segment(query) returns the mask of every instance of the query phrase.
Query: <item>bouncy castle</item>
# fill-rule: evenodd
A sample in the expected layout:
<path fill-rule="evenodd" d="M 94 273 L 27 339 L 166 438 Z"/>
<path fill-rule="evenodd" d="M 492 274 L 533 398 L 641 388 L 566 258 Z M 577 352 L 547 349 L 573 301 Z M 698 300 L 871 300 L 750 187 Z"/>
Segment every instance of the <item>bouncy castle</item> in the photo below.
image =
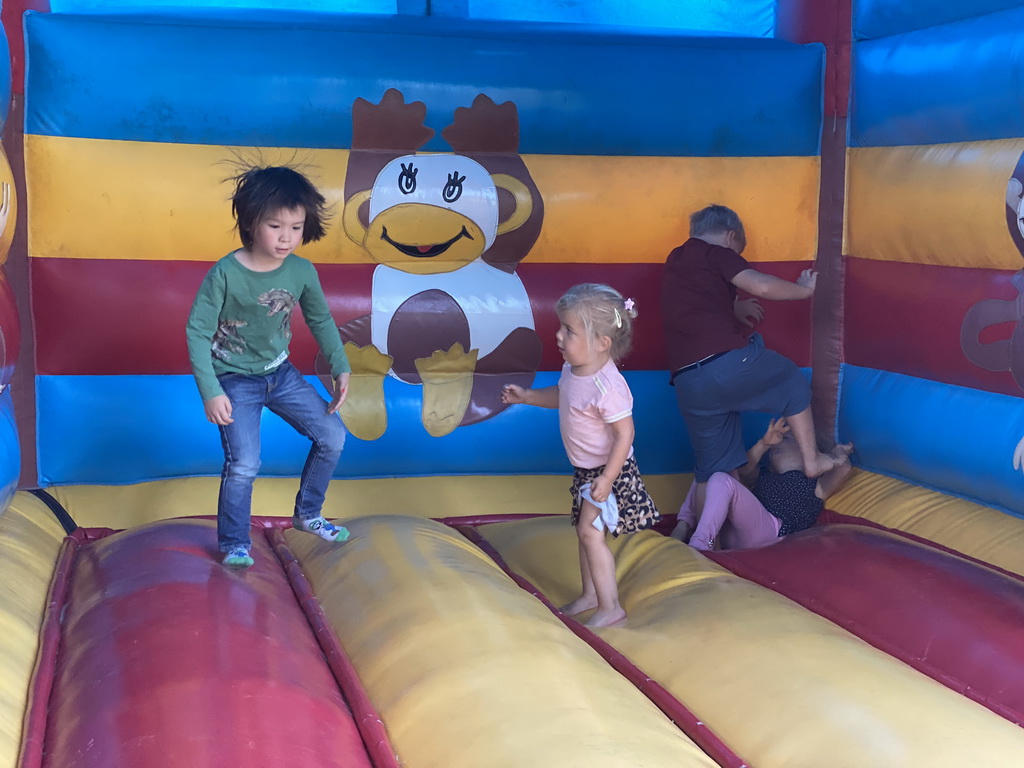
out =
<path fill-rule="evenodd" d="M 757 768 L 1024 766 L 1024 80 L 1024 3 L 1019 0 L 602 0 L 289 0 L 125 3 L 88 0 L 9 0 L 3 4 L 0 254 L 0 768 L 177 768 L 181 766 L 482 768 L 753 766 Z M 694 455 L 669 382 L 659 301 L 665 256 L 688 237 L 688 214 L 714 202 L 738 211 L 750 240 L 744 255 L 761 271 L 791 280 L 809 266 L 820 274 L 813 302 L 768 303 L 758 331 L 810 377 L 819 446 L 852 441 L 855 472 L 812 528 L 759 548 L 702 553 L 654 529 L 611 541 L 626 625 L 591 630 L 556 609 L 580 590 L 576 536 L 568 521 L 570 472 L 554 411 L 503 404 L 501 387 L 554 385 L 561 366 L 554 301 L 574 283 L 605 282 L 636 301 L 635 347 L 621 368 L 635 398 L 636 456 L 663 517 L 673 518 L 691 483 Z M 211 264 L 238 246 L 227 180 L 249 164 L 291 164 L 312 178 L 334 211 L 326 238 L 298 250 L 315 264 L 352 362 L 346 445 L 324 508 L 353 534 L 339 546 L 291 530 L 289 516 L 308 442 L 275 415 L 265 413 L 253 507 L 254 568 L 231 572 L 218 562 L 215 518 L 223 451 L 191 377 L 183 328 L 196 290 Z M 295 322 L 291 361 L 323 392 L 325 369 L 305 324 Z M 445 228 L 456 213 L 482 236 L 455 241 Z M 751 414 L 745 430 L 754 442 L 771 414 Z"/>

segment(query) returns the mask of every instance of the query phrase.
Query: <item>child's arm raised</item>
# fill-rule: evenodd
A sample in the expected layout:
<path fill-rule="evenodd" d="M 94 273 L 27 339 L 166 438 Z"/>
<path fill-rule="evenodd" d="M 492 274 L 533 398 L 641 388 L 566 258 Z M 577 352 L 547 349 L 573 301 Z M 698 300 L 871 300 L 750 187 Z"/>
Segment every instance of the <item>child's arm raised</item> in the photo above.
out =
<path fill-rule="evenodd" d="M 617 479 L 628 456 L 635 434 L 635 428 L 632 416 L 628 416 L 608 424 L 612 431 L 612 444 L 606 464 L 602 474 L 592 481 L 591 490 L 591 495 L 596 502 L 603 502 L 611 492 L 613 481 Z"/>
<path fill-rule="evenodd" d="M 815 292 L 817 272 L 810 269 L 804 270 L 795 282 L 790 281 L 752 269 L 745 269 L 737 274 L 731 281 L 734 286 L 758 298 L 773 300 L 800 300 L 810 298 Z"/>
<path fill-rule="evenodd" d="M 506 404 L 527 404 L 547 408 L 558 408 L 559 404 L 558 389 L 557 385 L 539 389 L 527 389 L 517 385 L 510 384 L 504 386 L 502 392 L 502 402 Z"/>
<path fill-rule="evenodd" d="M 771 447 L 780 443 L 785 435 L 790 429 L 784 418 L 771 420 L 763 437 L 747 451 L 747 464 L 740 468 L 738 472 L 740 481 L 748 487 L 752 487 L 758 476 L 758 468 L 761 460 Z"/>

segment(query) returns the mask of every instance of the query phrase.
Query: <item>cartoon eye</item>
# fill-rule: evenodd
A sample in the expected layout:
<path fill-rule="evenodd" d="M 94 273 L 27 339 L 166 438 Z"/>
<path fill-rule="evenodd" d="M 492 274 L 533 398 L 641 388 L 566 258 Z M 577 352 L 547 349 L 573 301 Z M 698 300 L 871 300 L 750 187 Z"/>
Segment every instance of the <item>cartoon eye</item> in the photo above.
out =
<path fill-rule="evenodd" d="M 443 189 L 442 194 L 443 200 L 448 203 L 453 203 L 459 199 L 463 191 L 463 183 L 467 177 L 461 176 L 457 172 L 449 173 L 448 180 Z"/>
<path fill-rule="evenodd" d="M 411 162 L 407 165 L 404 163 L 400 164 L 402 169 L 398 181 L 399 190 L 404 194 L 410 194 L 414 192 L 416 188 L 416 177 L 418 170 Z"/>

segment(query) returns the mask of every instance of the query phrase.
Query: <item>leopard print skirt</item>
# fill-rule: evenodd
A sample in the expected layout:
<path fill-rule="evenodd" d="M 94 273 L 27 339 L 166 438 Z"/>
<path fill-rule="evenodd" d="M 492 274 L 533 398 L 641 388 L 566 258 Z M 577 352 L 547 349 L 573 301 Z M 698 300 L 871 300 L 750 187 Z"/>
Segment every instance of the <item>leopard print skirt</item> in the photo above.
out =
<path fill-rule="evenodd" d="M 633 533 L 651 527 L 662 518 L 644 484 L 634 457 L 630 457 L 624 464 L 622 470 L 612 485 L 612 492 L 615 496 L 618 505 L 619 519 L 618 525 L 612 533 L 615 537 L 624 533 Z M 574 467 L 575 472 L 570 490 L 573 499 L 571 521 L 573 526 L 578 524 L 582 503 L 580 491 L 583 485 L 596 479 L 604 470 L 602 466 L 590 469 Z"/>

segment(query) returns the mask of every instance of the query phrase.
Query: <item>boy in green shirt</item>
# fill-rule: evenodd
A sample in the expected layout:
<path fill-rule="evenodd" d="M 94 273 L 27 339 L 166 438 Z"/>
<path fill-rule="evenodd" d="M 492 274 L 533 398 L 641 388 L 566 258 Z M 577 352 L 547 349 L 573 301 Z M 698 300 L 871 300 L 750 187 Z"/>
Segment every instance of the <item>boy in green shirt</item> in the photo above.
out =
<path fill-rule="evenodd" d="M 253 564 L 249 531 L 253 483 L 260 467 L 260 423 L 263 407 L 272 410 L 313 442 L 303 470 L 295 503 L 293 526 L 329 541 L 345 541 L 348 531 L 325 520 L 321 515 L 326 489 L 342 453 L 346 432 L 337 412 L 347 396 L 350 366 L 313 264 L 291 252 L 298 245 L 321 239 L 325 233 L 325 200 L 308 179 L 288 167 L 253 168 L 237 177 L 232 209 L 243 246 L 217 262 L 206 275 L 193 304 L 186 328 L 190 361 L 208 419 L 220 428 L 225 455 L 218 504 L 218 544 L 227 567 L 246 568 Z M 292 313 L 296 303 L 329 364 L 335 381 L 333 399 L 327 403 L 288 360 Z"/>

